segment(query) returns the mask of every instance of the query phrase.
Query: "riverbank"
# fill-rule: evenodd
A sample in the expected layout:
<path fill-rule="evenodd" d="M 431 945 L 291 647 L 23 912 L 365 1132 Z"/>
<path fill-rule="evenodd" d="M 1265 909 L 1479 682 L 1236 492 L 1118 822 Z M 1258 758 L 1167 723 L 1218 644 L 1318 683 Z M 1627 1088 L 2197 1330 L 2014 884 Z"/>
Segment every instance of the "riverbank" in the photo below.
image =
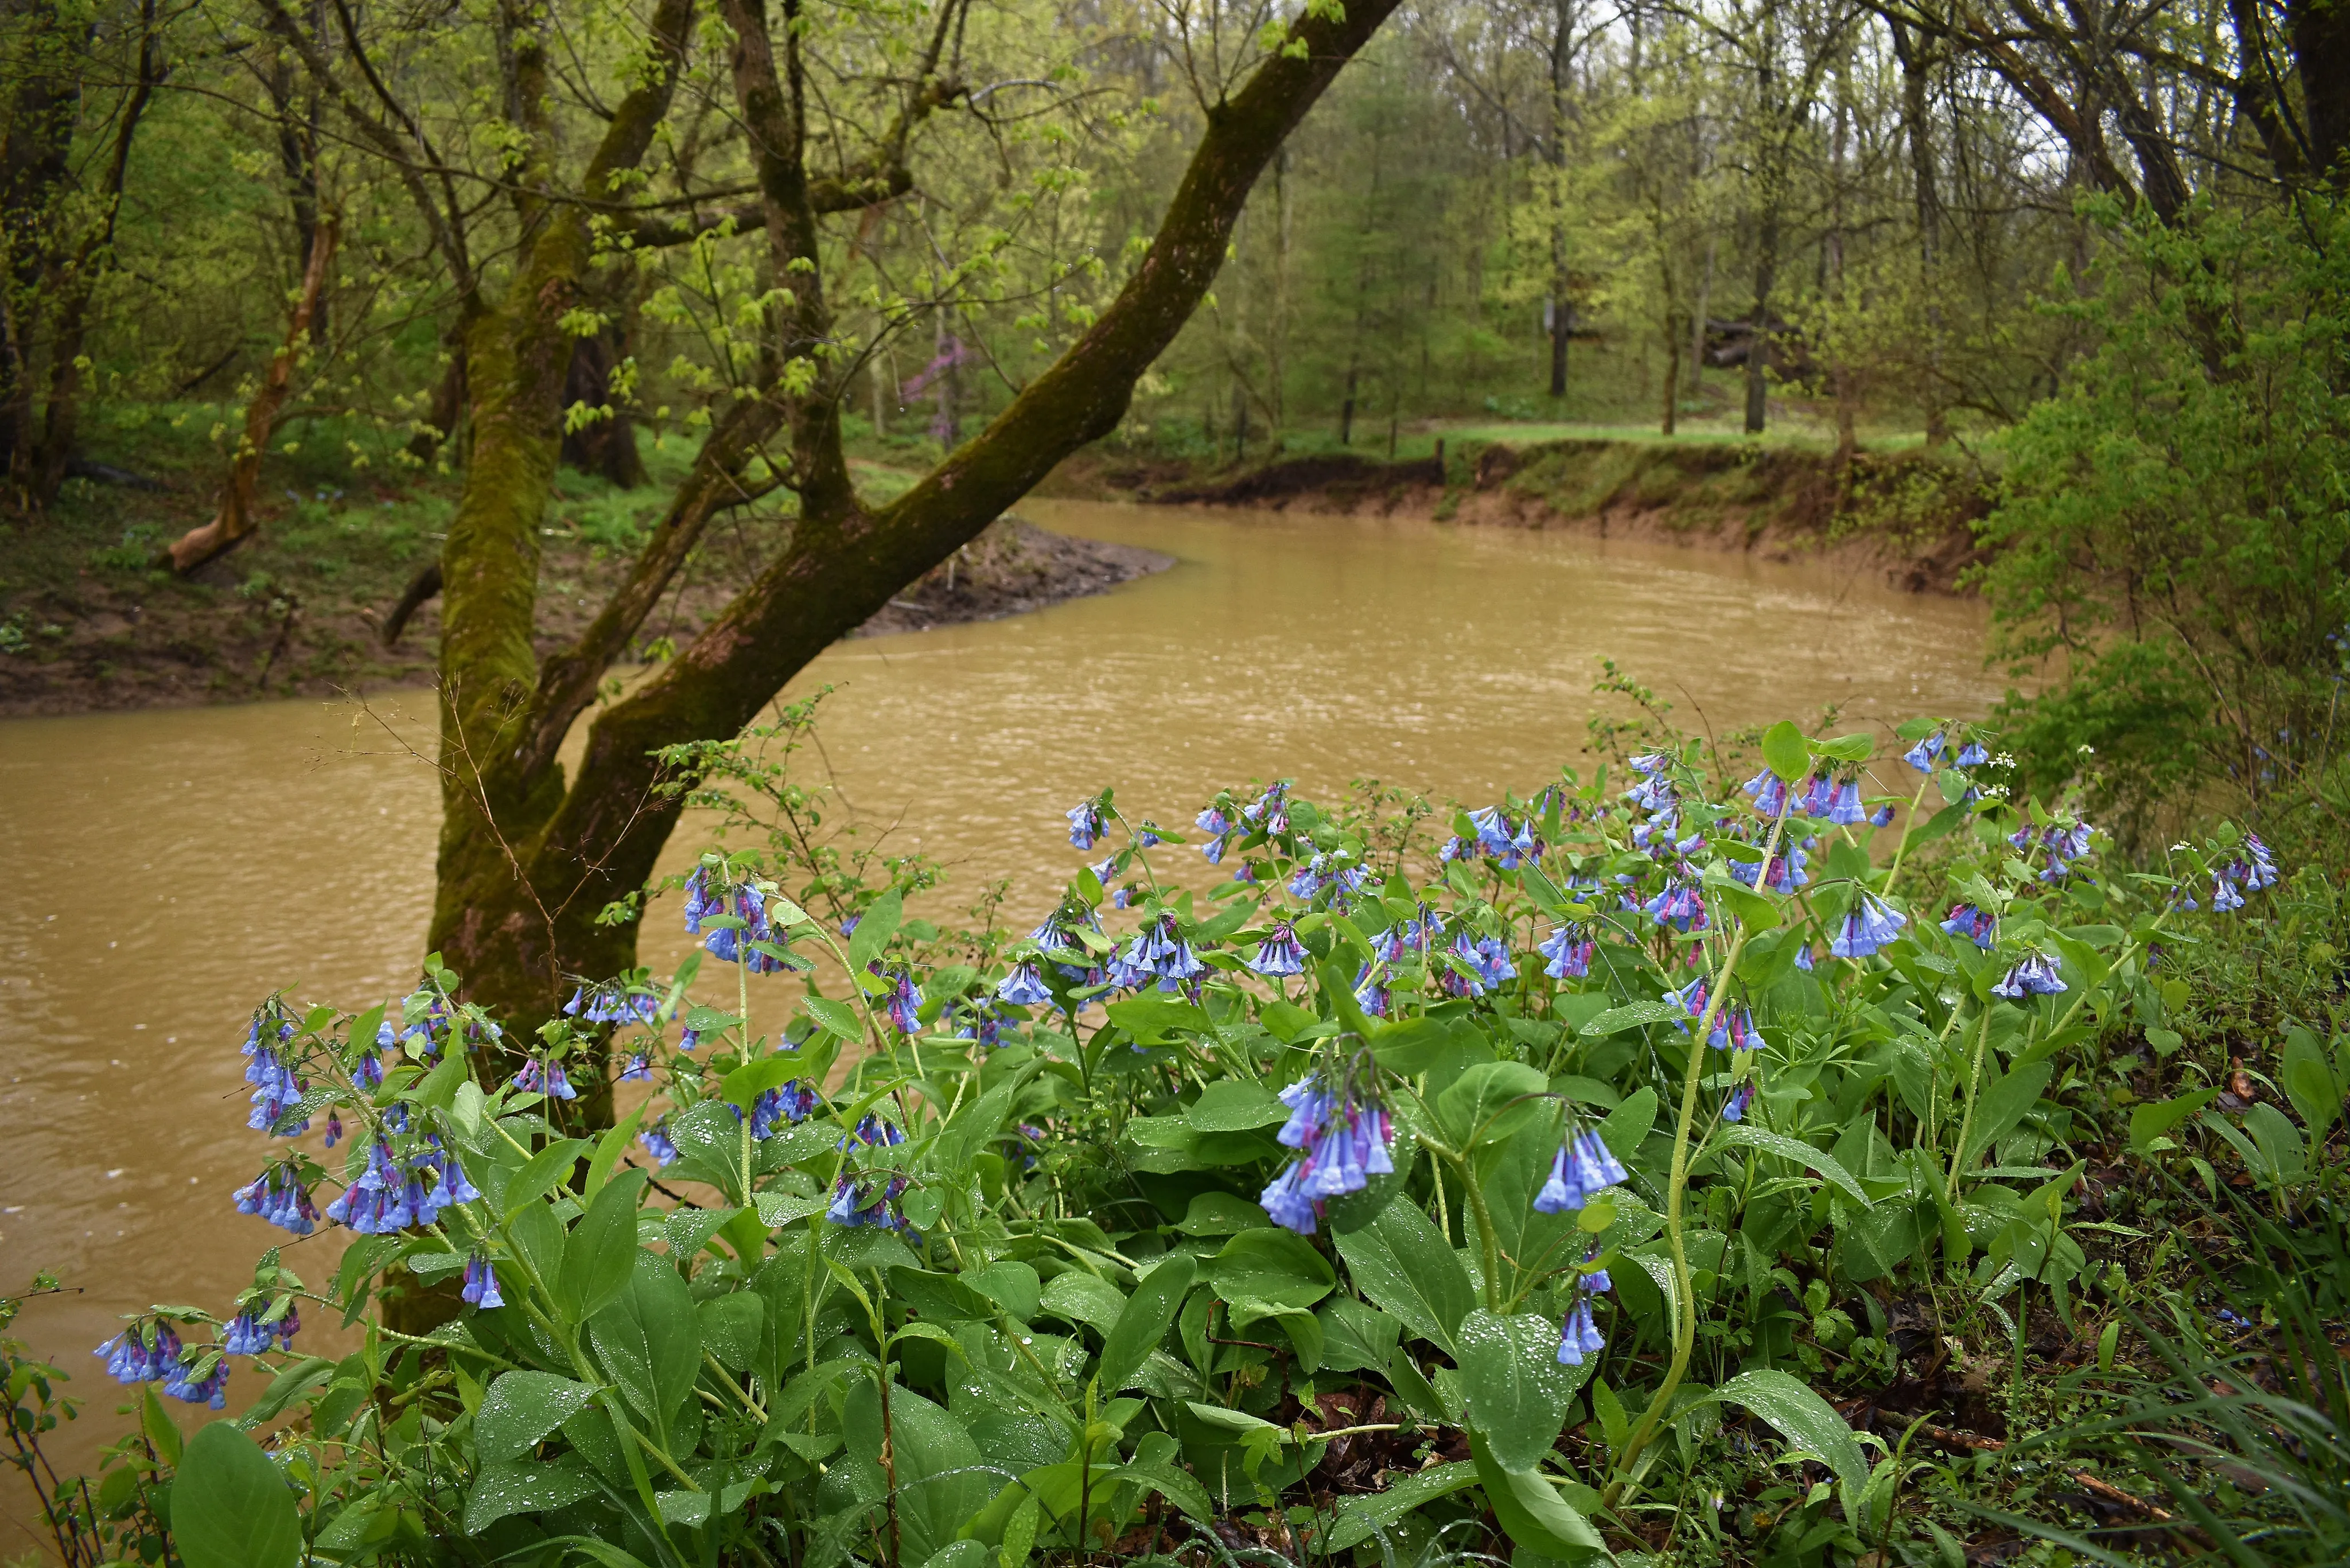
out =
<path fill-rule="evenodd" d="M 418 682 L 431 676 L 438 634 L 438 599 L 426 597 L 389 641 L 386 626 L 435 551 L 442 507 L 437 496 L 288 496 L 253 544 L 181 581 L 151 567 L 151 540 L 177 523 L 179 495 L 156 491 L 112 542 L 69 518 L 13 527 L 13 567 L 0 582 L 0 718 L 178 706 L 362 691 Z M 999 618 L 1106 590 L 1173 565 L 1171 557 L 1143 548 L 1063 535 L 1007 514 L 941 566 L 899 593 L 856 635 L 867 636 Z M 568 644 L 588 625 L 624 571 L 630 555 L 608 527 L 611 497 L 590 493 L 556 509 L 546 533 L 536 643 L 542 658 Z M 639 639 L 640 658 L 690 641 L 763 566 L 762 529 L 716 528 Z"/>
<path fill-rule="evenodd" d="M 1679 443 L 1568 440 L 1515 444 L 1483 441 L 1445 441 L 1432 456 L 1388 462 L 1353 452 L 1320 453 L 1232 467 L 1096 449 L 1066 462 L 1039 493 L 1125 499 L 1156 504 L 1242 507 L 1564 531 L 1741 553 L 1776 563 L 1814 561 L 1912 593 L 1966 594 L 1969 569 L 1983 560 L 1971 527 L 1990 507 L 1989 483 L 1977 468 L 1920 449 L 1857 452 L 1840 462 L 1832 452 L 1714 441 Z"/>

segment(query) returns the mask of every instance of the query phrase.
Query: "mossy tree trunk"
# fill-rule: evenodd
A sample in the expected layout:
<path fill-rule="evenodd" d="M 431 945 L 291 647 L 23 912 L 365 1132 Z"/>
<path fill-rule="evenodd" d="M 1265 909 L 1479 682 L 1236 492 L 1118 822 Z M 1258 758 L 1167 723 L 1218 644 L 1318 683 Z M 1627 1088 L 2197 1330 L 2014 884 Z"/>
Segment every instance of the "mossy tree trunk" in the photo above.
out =
<path fill-rule="evenodd" d="M 1172 339 L 1215 277 L 1249 191 L 1291 130 L 1395 7 L 1396 0 L 1350 0 L 1343 16 L 1303 17 L 1238 91 L 1216 105 L 1149 253 L 1097 323 L 985 428 L 889 505 L 868 506 L 853 487 L 837 414 L 852 365 L 834 355 L 820 246 L 822 216 L 873 205 L 910 188 L 905 152 L 911 127 L 962 93 L 940 63 L 960 6 L 943 5 L 904 109 L 865 164 L 849 176 L 811 180 L 803 153 L 806 127 L 795 0 L 720 0 L 733 40 L 731 85 L 755 157 L 768 269 L 791 284 L 770 308 L 764 383 L 721 411 L 695 462 L 619 587 L 577 642 L 541 663 L 532 653 L 540 520 L 557 454 L 568 344 L 558 324 L 589 260 L 588 221 L 577 205 L 540 213 L 525 265 L 466 340 L 473 441 L 464 494 L 445 546 L 442 657 L 443 821 L 431 941 L 476 999 L 527 1032 L 557 1007 L 572 975 L 605 976 L 634 963 L 635 929 L 598 926 L 599 910 L 645 885 L 677 816 L 652 753 L 667 744 L 736 734 L 796 671 L 991 523 L 1071 452 L 1116 428 L 1138 379 Z M 778 554 L 709 628 L 634 694 L 605 710 L 588 732 L 585 756 L 567 779 L 556 752 L 713 515 L 749 495 L 752 454 L 781 434 L 799 514 Z M 639 158 L 677 67 L 671 50 L 666 75 L 623 103 L 596 158 L 605 178 Z M 682 37 L 689 0 L 663 0 L 655 36 Z"/>

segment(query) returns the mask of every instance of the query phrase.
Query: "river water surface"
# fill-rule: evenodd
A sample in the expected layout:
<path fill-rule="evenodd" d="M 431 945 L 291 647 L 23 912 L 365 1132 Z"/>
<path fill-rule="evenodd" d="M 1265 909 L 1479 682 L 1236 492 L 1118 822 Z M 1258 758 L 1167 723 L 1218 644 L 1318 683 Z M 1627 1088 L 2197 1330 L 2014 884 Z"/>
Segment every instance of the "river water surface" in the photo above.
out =
<path fill-rule="evenodd" d="M 1612 657 L 1672 702 L 1688 728 L 1728 727 L 1843 705 L 1847 730 L 1930 713 L 1979 716 L 1999 691 L 1981 666 L 1982 612 L 1970 602 L 1898 594 L 1837 570 L 1545 533 L 1339 518 L 1036 502 L 1023 511 L 1048 527 L 1163 550 L 1178 566 L 1110 593 L 1012 619 L 841 643 L 799 678 L 789 696 L 830 682 L 819 759 L 858 818 L 949 864 L 953 890 L 1011 877 L 1013 916 L 1042 911 L 1076 865 L 1061 812 L 1108 783 L 1129 813 L 1184 824 L 1218 788 L 1282 774 L 1326 798 L 1364 774 L 1479 805 L 1506 786 L 1528 793 L 1577 757 L 1599 657 Z M 124 1313 L 160 1300 L 225 1311 L 259 1252 L 285 1234 L 233 1210 L 228 1195 L 263 1163 L 265 1140 L 245 1130 L 239 1044 L 246 1013 L 270 990 L 358 1009 L 411 985 L 429 904 L 438 801 L 431 774 L 408 746 L 430 744 L 430 698 L 404 691 L 353 706 L 305 701 L 0 722 L 0 1290 L 48 1268 L 82 1293 L 30 1303 L 14 1332 L 64 1364 L 90 1409 L 61 1453 L 86 1463 L 120 1394 L 88 1354 Z M 340 1241 L 324 1234 L 286 1249 L 286 1261 L 315 1285 L 329 1272 Z M 686 946 L 665 906 L 648 927 L 647 961 L 672 961 Z M 29 1501 L 13 1490 L 0 1507 L 22 1529 Z M 258 1379 L 239 1371 L 232 1407 L 259 1394 Z M 681 831 L 672 862 L 700 847 Z M 29 1544 L 0 1532 L 0 1556 Z"/>

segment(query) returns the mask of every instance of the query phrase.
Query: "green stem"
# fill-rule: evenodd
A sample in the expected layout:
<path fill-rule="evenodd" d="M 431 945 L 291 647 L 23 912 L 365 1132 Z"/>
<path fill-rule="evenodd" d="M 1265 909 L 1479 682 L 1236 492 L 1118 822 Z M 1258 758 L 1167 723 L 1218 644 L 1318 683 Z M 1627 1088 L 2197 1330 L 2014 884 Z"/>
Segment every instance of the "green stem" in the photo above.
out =
<path fill-rule="evenodd" d="M 1737 965 L 1752 930 L 1742 918 L 1737 933 L 1715 974 L 1704 1014 L 1692 1027 L 1667 1194 L 1667 1227 L 1672 1252 L 1677 1301 L 1673 1355 L 1664 1379 L 1618 1456 L 1603 1499 L 1603 1507 L 1612 1507 L 1629 1480 L 1635 1460 L 1655 1435 L 1693 1354 L 1697 1313 L 1687 1254 L 1683 1212 L 1700 1077 L 1712 1025 L 1725 1006 Z M 1759 882 L 1767 881 L 1770 864 L 1785 826 L 1785 815 L 1776 817 L 1763 849 Z"/>
<path fill-rule="evenodd" d="M 1958 1184 L 1969 1138 L 1979 1089 L 1981 1067 L 1986 1052 L 1991 1009 L 1985 1006 L 1981 1016 L 1981 1023 L 1970 1061 L 1960 1125 L 1951 1158 L 1948 1181 L 1954 1204 L 1959 1195 Z"/>
<path fill-rule="evenodd" d="M 1903 824 L 1903 834 L 1885 883 L 1880 894 L 1889 894 L 1897 880 L 1916 826 L 1916 816 L 1927 786 L 1932 777 L 1930 769 L 1922 774 Z"/>

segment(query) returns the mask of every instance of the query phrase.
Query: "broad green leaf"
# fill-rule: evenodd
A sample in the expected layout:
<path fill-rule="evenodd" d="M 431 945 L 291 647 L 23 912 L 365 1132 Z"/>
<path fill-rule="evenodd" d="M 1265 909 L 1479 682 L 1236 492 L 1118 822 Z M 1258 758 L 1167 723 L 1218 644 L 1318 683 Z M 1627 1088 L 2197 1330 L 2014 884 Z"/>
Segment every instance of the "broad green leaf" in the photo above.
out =
<path fill-rule="evenodd" d="M 864 1033 L 863 1023 L 855 1009 L 842 1002 L 820 996 L 809 995 L 802 999 L 803 1009 L 817 1024 L 846 1040 L 854 1041 L 862 1039 Z"/>
<path fill-rule="evenodd" d="M 2020 1124 L 2033 1108 L 2053 1076 L 2054 1067 L 2044 1061 L 2019 1066 L 1981 1089 L 1978 1099 L 1974 1126 L 1969 1137 L 1967 1148 L 1961 1152 L 1961 1168 L 1970 1168 L 1981 1152 Z"/>
<path fill-rule="evenodd" d="M 637 1214 L 639 1195 L 649 1179 L 644 1171 L 631 1170 L 608 1182 L 594 1199 L 567 1241 L 556 1296 L 567 1322 L 585 1322 L 628 1289 L 637 1251 Z"/>
<path fill-rule="evenodd" d="M 541 1198 L 570 1172 L 586 1143 L 581 1139 L 558 1139 L 539 1149 L 507 1183 L 500 1201 L 509 1215 L 525 1204 Z"/>
<path fill-rule="evenodd" d="M 1551 1106 L 1538 1096 L 1548 1094 L 1548 1079 L 1536 1068 L 1516 1062 L 1489 1062 L 1471 1066 L 1438 1097 L 1437 1109 L 1454 1148 L 1504 1141 L 1524 1125 L 1555 1115 Z"/>
<path fill-rule="evenodd" d="M 1472 1462 L 1441 1464 L 1403 1477 L 1383 1492 L 1343 1496 L 1336 1504 L 1335 1523 L 1325 1548 L 1330 1552 L 1345 1552 L 1372 1537 L 1378 1532 L 1393 1527 L 1418 1508 L 1478 1482 L 1477 1468 Z"/>
<path fill-rule="evenodd" d="M 1272 1091 L 1246 1079 L 1224 1079 L 1211 1083 L 1193 1105 L 1186 1109 L 1183 1116 L 1191 1127 L 1204 1133 L 1236 1132 L 1284 1122 L 1291 1112 Z"/>
<path fill-rule="evenodd" d="M 303 1554 L 303 1532 L 295 1495 L 283 1473 L 248 1435 L 228 1421 L 213 1421 L 200 1429 L 185 1448 L 172 1490 L 172 1535 L 184 1568 L 296 1568 Z"/>
<path fill-rule="evenodd" d="M 634 1137 L 650 1102 L 641 1102 L 602 1135 L 589 1161 L 581 1189 L 583 1197 L 592 1199 L 604 1187 Z"/>
<path fill-rule="evenodd" d="M 1806 739 L 1800 729 L 1791 722 L 1782 721 L 1770 727 L 1763 736 L 1761 748 L 1763 760 L 1773 772 L 1792 786 L 1801 784 L 1809 774 L 1811 752 Z"/>
<path fill-rule="evenodd" d="M 1159 1264 L 1137 1286 L 1107 1330 L 1097 1370 L 1101 1392 L 1106 1396 L 1122 1392 L 1166 1334 L 1198 1273 L 1194 1259 L 1178 1252 Z"/>
<path fill-rule="evenodd" d="M 1572 1563 L 1605 1553 L 1604 1542 L 1579 1511 L 1565 1501 L 1552 1482 L 1532 1470 L 1512 1470 L 1499 1462 L 1480 1433 L 1473 1428 L 1469 1432 L 1472 1459 L 1488 1501 L 1504 1530 L 1518 1545 L 1534 1553 Z"/>
<path fill-rule="evenodd" d="M 1336 1243 L 1361 1293 L 1399 1319 L 1415 1334 L 1451 1351 L 1455 1329 L 1476 1303 L 1473 1287 L 1455 1253 L 1427 1215 L 1412 1202 L 1391 1202 L 1370 1226 L 1337 1236 Z"/>
<path fill-rule="evenodd" d="M 1268 1227 L 1273 1223 L 1260 1204 L 1237 1194 L 1222 1191 L 1199 1192 L 1190 1199 L 1185 1216 L 1174 1228 L 1187 1235 L 1197 1237 L 1230 1236 L 1244 1231 Z"/>
<path fill-rule="evenodd" d="M 2142 1104 L 2131 1108 L 2128 1137 L 2133 1151 L 2142 1157 L 2150 1156 L 2154 1141 L 2168 1135 L 2176 1127 L 2215 1099 L 2220 1092 L 2216 1086 L 2199 1090 L 2165 1101 Z"/>
<path fill-rule="evenodd" d="M 1713 1140 L 1714 1144 L 1752 1148 L 1804 1165 L 1830 1182 L 1856 1204 L 1866 1210 L 1871 1203 L 1856 1180 L 1834 1157 L 1802 1141 L 1742 1123 L 1728 1123 L 1718 1128 Z"/>
<path fill-rule="evenodd" d="M 1456 1356 L 1471 1420 L 1504 1469 L 1532 1469 L 1554 1445 L 1588 1367 L 1571 1369 L 1558 1363 L 1559 1327 L 1549 1316 L 1524 1313 L 1503 1318 L 1479 1307 L 1463 1318 L 1456 1335 Z"/>
<path fill-rule="evenodd" d="M 863 911 L 849 940 L 849 965 L 852 970 L 861 970 L 880 955 L 903 919 L 903 896 L 894 888 L 877 898 Z"/>
<path fill-rule="evenodd" d="M 703 1345 L 723 1366 L 737 1373 L 752 1369 L 756 1364 L 764 1330 L 764 1311 L 761 1295 L 750 1290 L 739 1290 L 699 1303 L 696 1311 L 698 1333 Z"/>
<path fill-rule="evenodd" d="M 1601 1038 L 1636 1026 L 1688 1021 L 1687 1010 L 1677 1004 L 1645 1000 L 1608 1008 L 1575 1028 L 1577 1038 Z"/>
<path fill-rule="evenodd" d="M 1349 1297 L 1336 1296 L 1322 1303 L 1315 1313 L 1325 1333 L 1324 1366 L 1333 1370 L 1386 1370 L 1395 1354 L 1402 1325 L 1396 1317 Z"/>
<path fill-rule="evenodd" d="M 1601 1121 L 1597 1130 L 1602 1142 L 1623 1162 L 1630 1166 L 1642 1144 L 1655 1126 L 1660 1100 L 1653 1088 L 1644 1086 L 1630 1096 Z"/>
<path fill-rule="evenodd" d="M 475 1417 L 475 1449 L 481 1459 L 493 1463 L 520 1459 L 593 1398 L 594 1390 L 579 1382 L 542 1372 L 516 1369 L 504 1373 L 489 1385 Z"/>
<path fill-rule="evenodd" d="M 588 1464 L 577 1455 L 566 1454 L 552 1461 L 509 1461 L 484 1463 L 468 1492 L 463 1520 L 467 1534 L 482 1532 L 510 1514 L 539 1512 L 568 1504 L 593 1494 L 598 1489 Z"/>
<path fill-rule="evenodd" d="M 1074 1270 L 1057 1275 L 1045 1284 L 1039 1301 L 1040 1310 L 1070 1323 L 1086 1324 L 1106 1334 L 1126 1306 L 1126 1298 L 1116 1287 L 1088 1273 Z"/>
<path fill-rule="evenodd" d="M 1209 1263 L 1209 1277 L 1225 1300 L 1243 1298 L 1300 1310 L 1309 1308 L 1336 1287 L 1336 1275 L 1327 1260 L 1302 1237 L 1278 1228 L 1246 1231 L 1232 1238 Z"/>
<path fill-rule="evenodd" d="M 1206 1012 L 1195 1003 L 1153 992 L 1107 1004 L 1107 1012 L 1110 1021 L 1142 1044 L 1159 1043 L 1177 1033 L 1209 1033 L 1212 1027 Z"/>
<path fill-rule="evenodd" d="M 1846 1490 L 1846 1505 L 1850 1509 L 1866 1490 L 1870 1469 L 1847 1423 L 1819 1394 L 1784 1371 L 1772 1368 L 1745 1372 L 1716 1389 L 1711 1397 L 1742 1406 L 1802 1447 L 1818 1455 L 1837 1475 Z"/>
<path fill-rule="evenodd" d="M 968 1432 L 948 1411 L 909 1388 L 898 1385 L 890 1391 L 889 1436 L 897 1489 L 897 1506 L 904 1559 L 920 1563 L 956 1538 L 961 1527 L 985 1505 L 999 1483 L 983 1469 L 983 1458 Z M 857 1376 L 844 1406 L 845 1460 L 863 1472 L 871 1496 L 885 1491 L 879 1458 L 883 1432 L 879 1393 L 870 1375 Z"/>
<path fill-rule="evenodd" d="M 649 1251 L 639 1250 L 628 1286 L 618 1298 L 589 1320 L 589 1338 L 600 1364 L 631 1405 L 665 1438 L 680 1407 L 691 1396 L 702 1353 L 691 1289 L 673 1266 Z"/>
<path fill-rule="evenodd" d="M 2282 1085 L 2309 1132 L 2313 1143 L 2321 1140 L 2341 1113 L 2344 1093 L 2325 1055 L 2311 1031 L 2296 1026 L 2288 1032 L 2282 1064 Z"/>

